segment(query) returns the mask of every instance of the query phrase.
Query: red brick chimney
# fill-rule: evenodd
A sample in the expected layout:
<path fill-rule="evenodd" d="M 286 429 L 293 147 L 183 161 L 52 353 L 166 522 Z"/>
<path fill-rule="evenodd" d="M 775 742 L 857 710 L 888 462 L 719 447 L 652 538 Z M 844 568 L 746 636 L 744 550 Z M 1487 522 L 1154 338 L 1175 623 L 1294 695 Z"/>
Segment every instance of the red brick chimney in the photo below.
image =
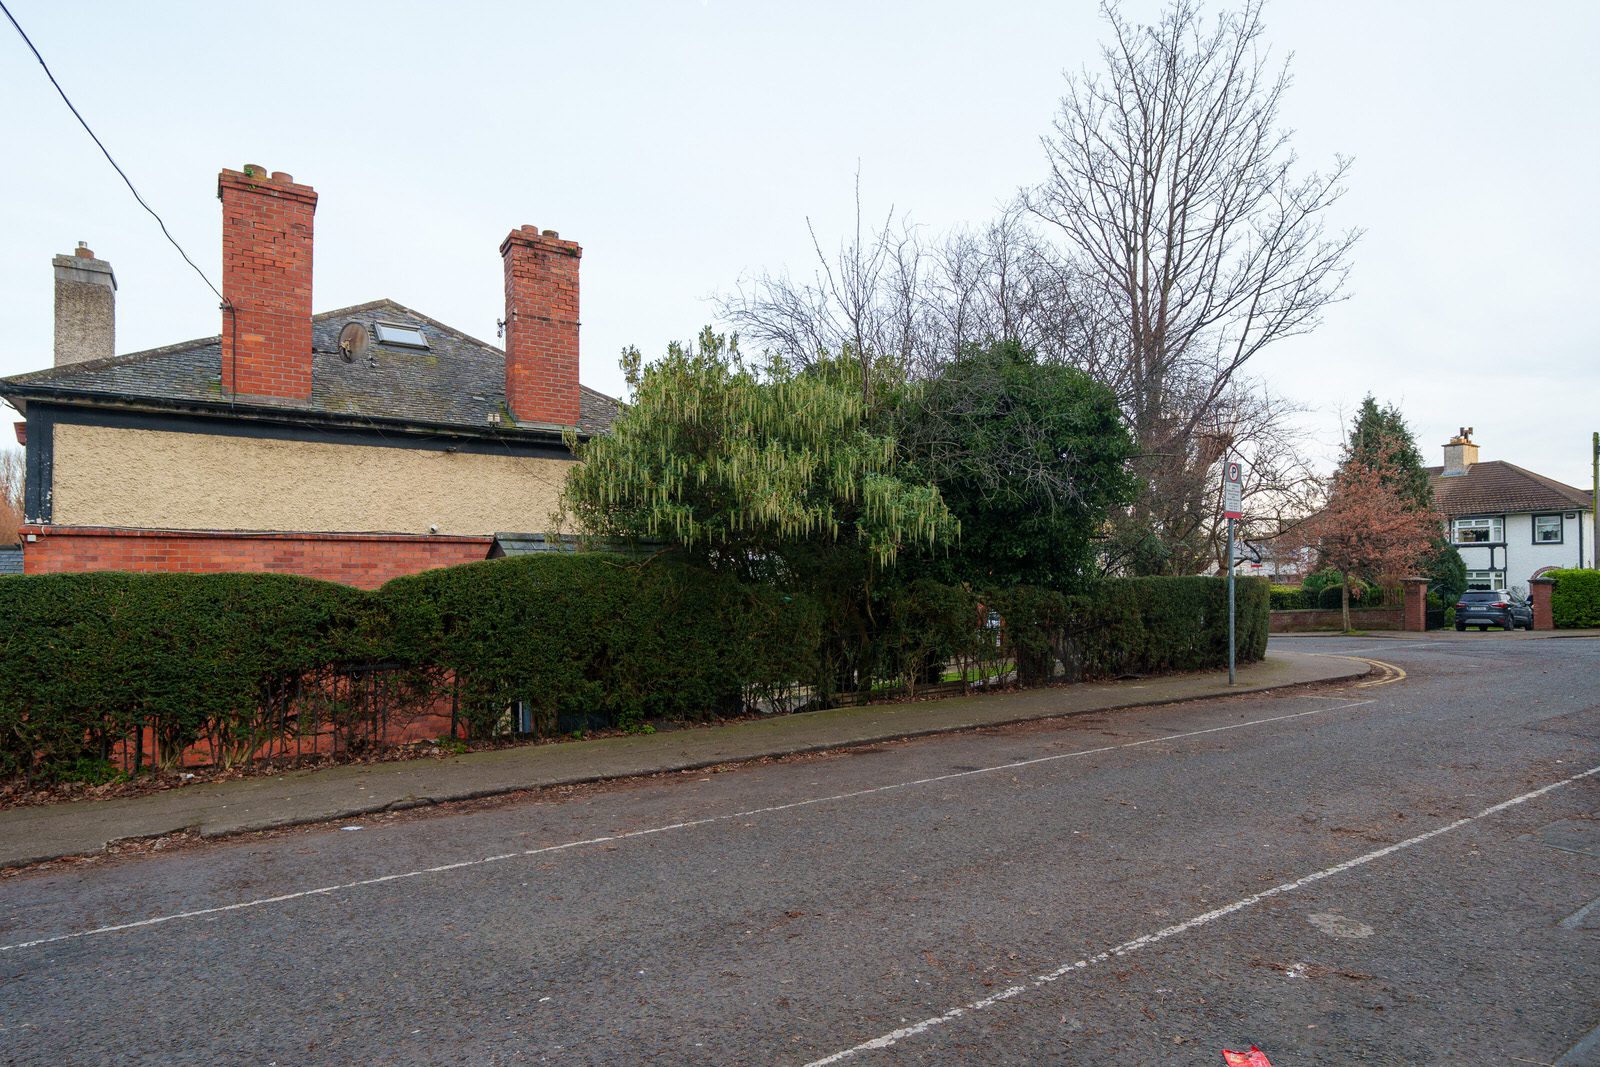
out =
<path fill-rule="evenodd" d="M 318 196 L 311 187 L 294 183 L 290 175 L 247 164 L 242 172 L 224 169 L 218 177 L 218 195 L 223 207 L 223 293 L 229 307 L 224 307 L 222 327 L 222 388 L 226 394 L 307 401 L 312 389 L 312 277 L 313 217 Z"/>
<path fill-rule="evenodd" d="M 509 411 L 518 422 L 566 427 L 577 425 L 579 409 L 579 262 L 582 250 L 576 242 L 561 240 L 556 231 L 525 226 L 511 232 L 501 246 L 505 280 L 506 394 Z"/>

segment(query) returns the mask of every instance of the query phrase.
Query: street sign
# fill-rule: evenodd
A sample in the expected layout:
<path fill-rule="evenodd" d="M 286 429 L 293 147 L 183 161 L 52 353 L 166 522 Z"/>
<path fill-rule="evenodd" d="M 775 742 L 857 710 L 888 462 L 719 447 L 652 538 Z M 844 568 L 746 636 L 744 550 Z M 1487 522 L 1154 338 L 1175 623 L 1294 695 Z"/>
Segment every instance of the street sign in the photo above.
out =
<path fill-rule="evenodd" d="M 1223 496 L 1223 514 L 1226 519 L 1242 519 L 1242 467 L 1241 462 L 1230 460 L 1224 463 Z"/>

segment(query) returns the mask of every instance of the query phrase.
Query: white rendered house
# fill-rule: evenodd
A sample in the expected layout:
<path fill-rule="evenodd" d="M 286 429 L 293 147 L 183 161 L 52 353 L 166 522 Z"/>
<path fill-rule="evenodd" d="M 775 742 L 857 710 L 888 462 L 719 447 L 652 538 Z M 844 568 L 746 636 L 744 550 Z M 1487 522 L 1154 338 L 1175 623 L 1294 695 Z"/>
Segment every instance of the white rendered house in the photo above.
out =
<path fill-rule="evenodd" d="M 1478 462 L 1479 447 L 1470 440 L 1472 428 L 1465 428 L 1444 447 L 1444 465 L 1428 469 L 1437 507 L 1447 518 L 1450 536 L 1465 561 L 1469 588 L 1528 590 L 1528 580 L 1552 568 L 1594 567 L 1596 550 L 1592 491 L 1578 489 L 1504 461 Z"/>

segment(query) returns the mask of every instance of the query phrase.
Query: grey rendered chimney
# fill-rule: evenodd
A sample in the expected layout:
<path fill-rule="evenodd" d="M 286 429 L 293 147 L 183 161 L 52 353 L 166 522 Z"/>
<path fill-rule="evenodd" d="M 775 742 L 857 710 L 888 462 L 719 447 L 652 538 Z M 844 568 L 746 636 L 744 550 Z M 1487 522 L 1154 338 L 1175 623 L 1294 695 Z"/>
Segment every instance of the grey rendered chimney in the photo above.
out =
<path fill-rule="evenodd" d="M 115 296 L 116 284 L 110 263 L 96 258 L 83 241 L 72 255 L 58 255 L 53 258 L 55 281 L 55 365 L 59 366 L 112 356 L 114 351 Z"/>

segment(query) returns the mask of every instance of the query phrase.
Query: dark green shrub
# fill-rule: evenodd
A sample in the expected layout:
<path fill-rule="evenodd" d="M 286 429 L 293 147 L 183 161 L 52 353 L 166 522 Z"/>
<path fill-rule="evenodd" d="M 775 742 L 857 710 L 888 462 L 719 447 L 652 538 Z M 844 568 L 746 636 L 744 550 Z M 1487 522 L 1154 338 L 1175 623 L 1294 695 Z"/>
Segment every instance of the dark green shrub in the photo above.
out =
<path fill-rule="evenodd" d="M 401 662 L 440 669 L 453 679 L 461 717 L 474 737 L 494 736 L 514 731 L 513 708 L 519 701 L 531 711 L 533 732 L 543 736 L 642 722 L 646 719 L 701 720 L 741 710 L 744 688 L 816 671 L 812 654 L 818 642 L 814 611 L 805 599 L 741 585 L 736 579 L 665 558 L 646 562 L 601 552 L 492 560 L 425 572 L 390 581 L 379 593 L 392 618 L 394 649 Z"/>
<path fill-rule="evenodd" d="M 996 607 L 1006 614 L 1006 647 L 1016 659 L 1019 683 L 1036 684 L 1053 676 L 1059 668 L 1069 680 L 1171 671 L 1216 669 L 1227 665 L 1227 587 L 1225 578 L 1191 577 L 1107 578 L 1085 594 L 1068 596 L 1019 587 L 995 598 Z M 1236 581 L 1236 658 L 1239 663 L 1255 662 L 1265 655 L 1268 627 L 1269 592 L 1266 580 L 1247 577 Z"/>
<path fill-rule="evenodd" d="M 135 742 L 148 726 L 162 760 L 173 760 L 197 740 L 209 741 L 219 761 L 246 757 L 262 743 L 297 727 L 297 710 L 308 691 L 326 697 L 314 678 L 338 665 L 369 660 L 375 651 L 369 594 L 344 586 L 282 574 L 137 574 L 107 573 L 19 576 L 0 585 L 0 774 L 51 777 L 88 760 L 107 760 L 114 745 Z"/>
<path fill-rule="evenodd" d="M 1551 596 L 1552 622 L 1558 628 L 1587 628 L 1600 627 L 1600 570 L 1561 569 L 1548 572 L 1543 576 L 1557 581 Z"/>
<path fill-rule="evenodd" d="M 1193 577 L 1146 577 L 1108 580 L 1080 600 L 1083 610 L 1078 622 L 1084 675 L 1089 677 L 1182 670 L 1216 669 L 1227 664 L 1227 587 L 1225 578 Z M 1236 579 L 1236 658 L 1239 663 L 1251 663 L 1265 655 L 1269 605 L 1268 583 L 1261 578 Z"/>
<path fill-rule="evenodd" d="M 1027 686 L 1043 684 L 1056 676 L 1056 662 L 1062 660 L 1070 678 L 1075 674 L 1072 661 L 1076 658 L 1066 642 L 1072 632 L 1074 611 L 1079 609 L 1078 599 L 1052 590 L 1023 586 L 1018 586 L 993 593 L 988 599 L 989 605 L 1003 617 L 1001 652 L 1013 661 L 1018 683 Z"/>
<path fill-rule="evenodd" d="M 1369 584 L 1359 579 L 1354 579 L 1351 585 L 1350 605 L 1352 610 L 1379 607 L 1385 603 L 1386 597 L 1384 591 L 1381 587 Z M 1317 595 L 1317 608 L 1327 610 L 1337 610 L 1342 608 L 1343 583 L 1337 583 L 1322 588 Z"/>
<path fill-rule="evenodd" d="M 1298 610 L 1314 606 L 1315 600 L 1308 602 L 1305 589 L 1300 586 L 1271 585 L 1269 590 L 1271 610 Z"/>
<path fill-rule="evenodd" d="M 882 624 L 877 636 L 878 652 L 875 658 L 879 677 L 914 692 L 919 684 L 937 682 L 945 664 L 969 660 L 977 653 L 975 643 L 988 642 L 989 636 L 983 626 L 984 610 L 977 596 L 964 586 L 944 583 L 928 578 L 919 578 L 891 589 L 878 609 Z"/>
<path fill-rule="evenodd" d="M 1343 576 L 1341 572 L 1331 567 L 1321 569 L 1306 576 L 1302 583 L 1305 594 L 1308 598 L 1317 598 L 1325 588 L 1343 583 Z"/>
<path fill-rule="evenodd" d="M 642 728 L 648 719 L 700 720 L 756 707 L 773 711 L 820 704 L 842 689 L 845 662 L 853 686 L 891 679 L 914 688 L 956 662 L 967 676 L 995 677 L 1009 658 L 1019 682 L 1222 667 L 1226 648 L 1226 582 L 1215 578 L 1112 578 L 1077 596 L 1023 586 L 983 594 L 929 580 L 884 584 L 843 641 L 838 631 L 841 601 L 737 580 L 666 556 L 646 562 L 593 552 L 485 561 L 398 578 L 376 593 L 281 574 L 85 574 L 16 577 L 0 583 L 0 776 L 103 778 L 112 759 L 141 751 L 148 730 L 165 762 L 201 742 L 219 762 L 246 760 L 270 745 L 313 734 L 380 744 L 399 716 L 430 710 L 439 696 L 450 695 L 471 736 L 494 736 L 516 730 L 515 706 L 529 709 L 535 733 L 550 736 L 605 727 Z M 1269 594 L 1265 580 L 1240 579 L 1238 661 L 1249 663 L 1265 654 Z M 393 696 L 380 713 L 349 680 L 380 672 Z M 1004 618 L 998 633 L 987 624 L 992 612 Z"/>

